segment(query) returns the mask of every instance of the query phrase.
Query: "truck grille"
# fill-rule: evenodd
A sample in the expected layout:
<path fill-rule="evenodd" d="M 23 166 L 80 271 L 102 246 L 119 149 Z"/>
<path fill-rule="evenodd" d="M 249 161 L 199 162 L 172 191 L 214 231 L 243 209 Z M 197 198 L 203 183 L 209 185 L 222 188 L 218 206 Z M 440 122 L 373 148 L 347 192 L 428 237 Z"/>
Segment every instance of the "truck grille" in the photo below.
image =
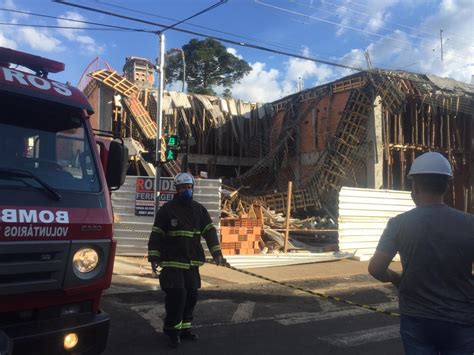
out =
<path fill-rule="evenodd" d="M 70 241 L 51 241 L 31 242 L 0 242 L 0 295 L 18 294 L 26 292 L 31 292 L 60 289 L 62 286 L 70 249 Z"/>

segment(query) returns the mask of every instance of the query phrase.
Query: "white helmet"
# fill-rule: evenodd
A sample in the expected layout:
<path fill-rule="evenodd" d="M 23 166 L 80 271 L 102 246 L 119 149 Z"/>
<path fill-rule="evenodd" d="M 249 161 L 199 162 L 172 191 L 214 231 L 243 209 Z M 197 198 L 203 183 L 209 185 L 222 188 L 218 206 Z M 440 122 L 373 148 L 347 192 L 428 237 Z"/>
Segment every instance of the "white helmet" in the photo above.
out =
<path fill-rule="evenodd" d="M 408 177 L 415 175 L 424 174 L 434 174 L 445 175 L 451 177 L 453 176 L 452 170 L 451 166 L 449 162 L 442 154 L 435 152 L 427 152 L 416 158 L 411 167 L 409 172 Z"/>
<path fill-rule="evenodd" d="M 188 173 L 179 173 L 175 176 L 174 181 L 175 186 L 183 184 L 190 184 L 194 186 L 194 179 L 192 175 Z"/>

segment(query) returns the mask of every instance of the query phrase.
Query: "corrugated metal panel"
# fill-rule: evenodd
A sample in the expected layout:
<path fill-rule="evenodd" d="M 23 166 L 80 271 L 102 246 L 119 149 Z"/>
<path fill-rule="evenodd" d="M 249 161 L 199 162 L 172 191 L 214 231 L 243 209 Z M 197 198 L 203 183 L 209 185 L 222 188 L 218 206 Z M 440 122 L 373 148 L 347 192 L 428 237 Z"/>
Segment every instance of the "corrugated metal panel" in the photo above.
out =
<path fill-rule="evenodd" d="M 227 100 L 229 111 L 232 116 L 238 116 L 237 104 L 236 101 L 233 100 L 235 99 L 229 98 Z"/>
<path fill-rule="evenodd" d="M 307 264 L 321 262 L 334 261 L 351 257 L 352 255 L 347 253 L 333 252 L 320 253 L 300 252 L 302 253 L 272 254 L 246 255 L 229 255 L 225 256 L 226 260 L 230 263 L 231 266 L 241 269 L 259 268 L 266 267 L 272 267 L 288 265 Z"/>
<path fill-rule="evenodd" d="M 368 260 L 373 254 L 384 229 L 389 219 L 390 218 L 407 211 L 415 207 L 409 192 L 388 190 L 378 190 L 342 187 L 339 196 L 339 249 L 342 251 L 355 252 L 355 257 L 361 260 Z"/>
<path fill-rule="evenodd" d="M 171 115 L 173 114 L 172 99 L 170 95 L 168 94 L 163 96 L 163 106 L 162 104 L 163 113 L 166 115 Z"/>
<path fill-rule="evenodd" d="M 135 216 L 135 200 L 136 182 L 137 176 L 127 176 L 125 183 L 120 189 L 112 194 L 112 200 L 114 211 L 114 215 L 119 219 L 114 225 L 114 237 L 117 241 L 117 255 L 125 255 L 142 256 L 147 254 L 147 245 L 153 222 L 153 217 Z M 196 183 L 194 191 L 194 196 L 195 200 L 203 204 L 207 209 L 216 227 L 220 229 L 220 222 L 221 180 L 215 179 L 196 179 Z M 206 248 L 205 243 L 202 245 Z"/>
<path fill-rule="evenodd" d="M 194 97 L 201 102 L 205 109 L 209 111 L 213 109 L 213 106 L 207 97 L 203 95 L 194 94 Z"/>
<path fill-rule="evenodd" d="M 229 113 L 229 106 L 226 100 L 222 98 L 219 98 L 219 104 L 221 111 L 225 113 Z"/>
<path fill-rule="evenodd" d="M 238 109 L 239 115 L 244 117 L 245 118 L 250 119 L 251 117 L 251 112 L 252 108 L 251 103 L 240 100 L 238 102 Z"/>

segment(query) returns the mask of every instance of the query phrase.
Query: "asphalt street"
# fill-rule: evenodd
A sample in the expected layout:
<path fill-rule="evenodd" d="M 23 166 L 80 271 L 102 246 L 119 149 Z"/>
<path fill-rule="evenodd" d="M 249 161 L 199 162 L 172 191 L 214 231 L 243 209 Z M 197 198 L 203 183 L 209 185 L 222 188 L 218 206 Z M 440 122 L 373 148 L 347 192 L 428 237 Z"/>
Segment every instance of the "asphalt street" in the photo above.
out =
<path fill-rule="evenodd" d="M 188 354 L 343 354 L 403 354 L 398 328 L 399 318 L 319 298 L 281 286 L 264 282 L 257 279 L 250 283 L 234 282 L 232 277 L 221 278 L 202 276 L 205 287 L 200 291 L 200 299 L 196 308 L 194 326 L 200 337 L 197 342 L 183 342 L 177 350 L 167 348 L 162 331 L 164 308 L 164 299 L 157 280 L 150 277 L 146 270 L 140 273 L 126 272 L 121 271 L 114 275 L 112 288 L 105 293 L 101 307 L 112 316 L 111 329 L 106 354 L 156 354 L 165 353 Z M 301 287 L 334 295 L 353 301 L 375 306 L 381 309 L 397 311 L 397 290 L 390 286 L 376 283 L 367 275 L 350 275 L 352 276 L 297 280 L 297 275 L 292 283 Z"/>

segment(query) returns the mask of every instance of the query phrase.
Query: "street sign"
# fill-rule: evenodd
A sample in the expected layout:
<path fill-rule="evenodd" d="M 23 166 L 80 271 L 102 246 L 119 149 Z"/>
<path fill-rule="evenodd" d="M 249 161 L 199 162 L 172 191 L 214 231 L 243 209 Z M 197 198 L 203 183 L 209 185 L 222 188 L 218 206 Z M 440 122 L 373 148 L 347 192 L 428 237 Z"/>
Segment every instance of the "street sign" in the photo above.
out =
<path fill-rule="evenodd" d="M 154 177 L 137 177 L 136 182 L 135 205 L 135 215 L 140 216 L 154 216 Z M 168 201 L 172 200 L 174 195 L 176 192 L 173 181 L 173 178 L 170 177 L 160 178 L 160 207 Z"/>

